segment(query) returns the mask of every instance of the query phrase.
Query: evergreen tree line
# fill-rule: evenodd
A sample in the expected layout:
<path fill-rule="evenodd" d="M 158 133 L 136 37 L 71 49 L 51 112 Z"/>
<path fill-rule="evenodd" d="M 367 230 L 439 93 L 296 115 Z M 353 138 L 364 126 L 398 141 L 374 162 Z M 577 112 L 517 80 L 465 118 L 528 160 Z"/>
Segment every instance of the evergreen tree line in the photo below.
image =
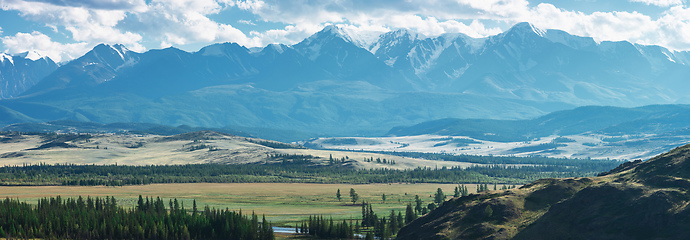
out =
<path fill-rule="evenodd" d="M 356 232 L 360 233 L 362 228 L 369 228 L 372 230 L 367 234 L 367 239 L 372 235 L 380 239 L 386 239 L 396 235 L 399 230 L 406 224 L 417 218 L 417 215 L 413 213 L 411 215 L 407 210 L 405 218 L 400 211 L 396 214 L 393 209 L 388 217 L 378 217 L 376 213 L 372 210 L 372 205 L 366 202 L 362 202 L 362 220 L 361 225 L 357 224 L 355 226 Z M 408 207 L 412 207 L 409 204 Z"/>
<path fill-rule="evenodd" d="M 140 196 L 137 206 L 133 209 L 125 209 L 117 205 L 115 197 L 95 198 L 88 197 L 85 199 L 81 197 L 63 199 L 59 196 L 48 198 L 39 199 L 38 204 L 34 205 L 7 198 L 0 202 L 0 236 L 9 239 L 13 238 L 70 239 L 254 239 L 261 240 L 274 239 L 272 228 L 264 217 L 260 223 L 257 215 L 245 216 L 241 212 L 211 209 L 207 206 L 202 211 L 198 211 L 195 202 L 191 213 L 178 203 L 177 199 L 169 200 L 167 210 L 163 200 L 158 197 L 144 199 Z"/>
<path fill-rule="evenodd" d="M 469 195 L 469 192 L 467 188 L 463 183 L 462 185 L 456 186 L 454 190 L 454 197 L 463 197 Z"/>
<path fill-rule="evenodd" d="M 285 143 L 274 141 L 268 141 L 264 140 L 254 139 L 245 138 L 246 141 L 257 144 L 261 145 L 275 149 L 304 149 L 305 147 L 298 145 Z"/>
<path fill-rule="evenodd" d="M 395 160 L 388 160 L 384 158 L 376 158 L 375 161 L 373 157 L 367 158 L 365 156 L 364 161 L 365 162 L 376 162 L 378 164 L 385 164 L 394 165 L 396 164 Z"/>
<path fill-rule="evenodd" d="M 310 216 L 308 221 L 304 221 L 297 227 L 296 232 L 299 233 L 307 234 L 314 238 L 319 239 L 350 239 L 354 238 L 354 232 L 353 227 L 344 220 L 341 222 L 334 222 L 331 217 L 329 221 L 322 216 Z"/>
<path fill-rule="evenodd" d="M 543 165 L 514 167 L 494 165 L 488 166 L 475 166 L 467 168 L 419 168 L 407 170 L 381 169 L 363 169 L 359 170 L 341 166 L 337 164 L 327 165 L 315 164 L 306 156 L 282 155 L 274 156 L 277 160 L 271 163 L 235 165 L 217 164 L 161 165 L 137 166 L 107 165 L 76 165 L 64 164 L 48 165 L 44 164 L 0 167 L 0 185 L 72 185 L 91 186 L 95 185 L 116 186 L 158 183 L 232 183 L 268 182 L 279 183 L 346 183 L 355 184 L 378 183 L 493 183 L 522 184 L 538 179 L 556 177 L 577 177 L 594 175 L 599 172 L 608 171 L 616 166 L 601 165 L 596 171 L 576 167 Z"/>
<path fill-rule="evenodd" d="M 414 158 L 421 158 L 431 160 L 463 162 L 494 165 L 499 164 L 518 164 L 541 165 L 545 165 L 568 166 L 591 170 L 598 171 L 599 168 L 609 168 L 609 166 L 615 167 L 627 161 L 621 160 L 608 160 L 586 159 L 556 158 L 532 156 L 521 157 L 511 156 L 490 156 L 468 155 L 457 155 L 445 153 L 433 153 L 411 152 L 397 152 L 375 151 L 361 151 L 366 152 L 384 154 Z"/>
<path fill-rule="evenodd" d="M 490 190 L 488 186 L 488 184 L 480 184 L 476 187 L 478 187 L 477 190 L 478 193 L 481 192 L 489 191 Z"/>

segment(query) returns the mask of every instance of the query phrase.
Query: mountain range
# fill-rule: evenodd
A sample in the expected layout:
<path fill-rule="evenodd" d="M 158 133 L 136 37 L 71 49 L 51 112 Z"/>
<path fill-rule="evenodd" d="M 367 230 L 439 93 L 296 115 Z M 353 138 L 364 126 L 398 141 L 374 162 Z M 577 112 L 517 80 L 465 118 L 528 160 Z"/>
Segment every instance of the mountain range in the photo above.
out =
<path fill-rule="evenodd" d="M 605 106 L 591 106 L 581 107 L 571 110 L 557 111 L 537 118 L 526 120 L 498 120 L 476 119 L 454 119 L 450 118 L 430 121 L 406 127 L 396 127 L 390 130 L 387 135 L 398 136 L 412 136 L 426 134 L 446 136 L 468 136 L 476 139 L 503 142 L 513 142 L 528 141 L 538 138 L 557 135 L 557 136 L 574 135 L 589 133 L 609 136 L 658 135 L 672 136 L 687 135 L 687 133 L 681 134 L 689 129 L 690 115 L 690 105 L 650 105 L 636 108 L 625 108 Z"/>
<path fill-rule="evenodd" d="M 403 29 L 383 34 L 373 44 L 363 44 L 358 38 L 335 26 L 330 26 L 294 45 L 272 44 L 263 48 L 249 49 L 234 43 L 213 44 L 193 53 L 174 48 L 152 50 L 142 53 L 133 52 L 121 45 L 99 45 L 81 57 L 59 66 L 47 58 L 41 60 L 52 64 L 37 67 L 48 74 L 43 75 L 37 70 L 24 70 L 18 66 L 0 69 L 2 99 L 0 103 L 0 124 L 71 120 L 103 123 L 134 122 L 205 127 L 228 127 L 245 131 L 255 129 L 281 129 L 317 135 L 369 135 L 384 134 L 392 127 L 445 118 L 525 119 L 538 117 L 550 112 L 588 105 L 635 107 L 644 105 L 689 103 L 687 78 L 690 74 L 690 52 L 669 50 L 658 46 L 647 46 L 625 42 L 598 42 L 590 38 L 571 35 L 563 31 L 539 29 L 528 23 L 521 23 L 500 34 L 483 38 L 472 38 L 462 34 L 450 34 L 428 37 Z M 7 87 L 25 78 L 23 88 Z"/>
<path fill-rule="evenodd" d="M 33 51 L 29 51 L 14 56 L 10 56 L 0 52 L 0 99 L 4 99 L 16 97 L 23 93 L 32 87 L 45 77 L 58 68 L 58 65 L 48 57 L 42 56 Z"/>

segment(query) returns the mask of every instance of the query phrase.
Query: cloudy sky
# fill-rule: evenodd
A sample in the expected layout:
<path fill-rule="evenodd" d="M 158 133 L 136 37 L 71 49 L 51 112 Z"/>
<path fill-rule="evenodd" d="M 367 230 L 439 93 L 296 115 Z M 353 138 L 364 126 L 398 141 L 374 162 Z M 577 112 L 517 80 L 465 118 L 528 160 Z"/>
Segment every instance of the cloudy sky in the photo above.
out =
<path fill-rule="evenodd" d="M 320 30 L 326 25 L 335 24 L 351 32 L 369 36 L 399 28 L 409 28 L 428 36 L 459 32 L 474 37 L 482 37 L 497 34 L 520 22 L 530 22 L 543 29 L 561 29 L 576 35 L 593 37 L 597 41 L 616 41 L 625 40 L 636 43 L 659 45 L 676 50 L 690 50 L 690 8 L 686 0 L 332 0 L 66 0 L 0 0 L 0 52 L 14 55 L 31 49 L 58 61 L 67 61 L 80 56 L 99 43 L 122 44 L 137 52 L 173 46 L 189 51 L 195 51 L 206 45 L 219 42 L 236 42 L 247 47 L 260 47 L 272 43 L 293 44 Z"/>

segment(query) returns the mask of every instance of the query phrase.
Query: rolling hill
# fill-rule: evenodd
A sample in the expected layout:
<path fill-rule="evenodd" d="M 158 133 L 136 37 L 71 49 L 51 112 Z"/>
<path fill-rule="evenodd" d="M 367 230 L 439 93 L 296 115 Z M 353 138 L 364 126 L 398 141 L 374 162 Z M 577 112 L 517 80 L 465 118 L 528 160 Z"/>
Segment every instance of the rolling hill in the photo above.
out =
<path fill-rule="evenodd" d="M 690 142 L 690 110 L 688 105 L 652 105 L 643 107 L 629 108 L 598 106 L 590 106 L 554 112 L 540 117 L 526 120 L 460 119 L 449 118 L 425 122 L 410 126 L 393 128 L 383 137 L 322 137 L 304 141 L 305 145 L 315 148 L 334 149 L 353 149 L 369 151 L 408 152 L 421 152 L 460 155 L 531 156 L 632 160 L 649 158 Z"/>
<path fill-rule="evenodd" d="M 682 239 L 690 235 L 690 222 L 687 217 L 689 209 L 687 203 L 689 198 L 687 190 L 690 185 L 688 162 L 690 158 L 690 144 L 645 161 L 628 162 L 611 171 L 590 178 L 550 179 L 539 180 L 518 189 L 502 191 L 492 191 L 449 200 L 435 210 L 405 226 L 398 234 L 397 239 Z"/>
<path fill-rule="evenodd" d="M 0 132 L 0 166 L 15 166 L 44 164 L 109 165 L 114 164 L 132 166 L 202 164 L 257 164 L 273 161 L 270 155 L 292 155 L 309 156 L 316 164 L 328 162 L 331 157 L 339 159 L 348 157 L 348 163 L 342 167 L 349 169 L 407 169 L 441 167 L 464 167 L 482 165 L 464 162 L 443 162 L 382 154 L 316 150 L 308 149 L 298 145 L 279 142 L 212 131 L 195 131 L 172 135 L 137 134 L 131 133 L 95 133 L 91 134 L 81 133 L 63 133 L 25 134 L 14 132 Z M 382 158 L 396 161 L 395 165 L 362 161 L 366 158 Z"/>

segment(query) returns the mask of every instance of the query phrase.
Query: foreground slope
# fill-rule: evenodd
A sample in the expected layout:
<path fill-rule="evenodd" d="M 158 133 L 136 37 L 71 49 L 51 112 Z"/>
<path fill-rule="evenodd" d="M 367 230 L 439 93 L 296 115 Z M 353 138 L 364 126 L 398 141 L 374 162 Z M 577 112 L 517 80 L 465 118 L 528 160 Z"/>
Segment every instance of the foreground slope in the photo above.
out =
<path fill-rule="evenodd" d="M 612 239 L 687 239 L 690 235 L 690 208 L 688 204 L 690 197 L 690 145 L 686 145 L 646 161 L 629 162 L 598 177 L 566 179 L 543 179 L 514 190 L 476 194 L 447 201 L 439 208 L 405 226 L 398 234 L 398 239 Z"/>

